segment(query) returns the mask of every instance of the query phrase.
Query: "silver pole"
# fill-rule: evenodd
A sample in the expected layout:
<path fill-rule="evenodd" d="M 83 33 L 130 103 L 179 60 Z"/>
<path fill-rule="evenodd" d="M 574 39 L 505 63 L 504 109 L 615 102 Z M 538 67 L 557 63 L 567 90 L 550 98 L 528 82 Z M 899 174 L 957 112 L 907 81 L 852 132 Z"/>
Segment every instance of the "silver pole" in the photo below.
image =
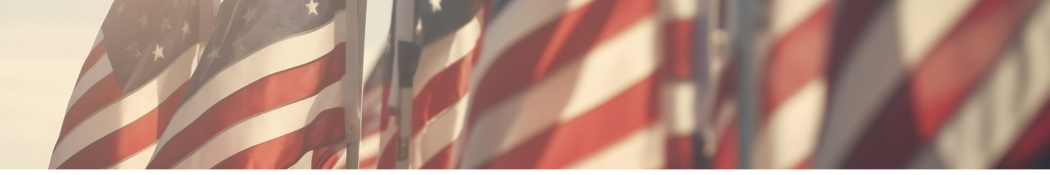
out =
<path fill-rule="evenodd" d="M 347 13 L 346 22 L 347 26 L 345 50 L 346 55 L 345 70 L 347 71 L 343 78 L 344 91 L 346 94 L 344 100 L 344 111 L 345 141 L 347 149 L 345 159 L 346 164 L 345 169 L 359 169 L 360 134 L 362 111 L 362 92 L 363 84 L 362 80 L 363 68 L 363 54 L 365 25 L 366 7 L 367 0 L 351 0 L 346 2 L 345 12 Z"/>

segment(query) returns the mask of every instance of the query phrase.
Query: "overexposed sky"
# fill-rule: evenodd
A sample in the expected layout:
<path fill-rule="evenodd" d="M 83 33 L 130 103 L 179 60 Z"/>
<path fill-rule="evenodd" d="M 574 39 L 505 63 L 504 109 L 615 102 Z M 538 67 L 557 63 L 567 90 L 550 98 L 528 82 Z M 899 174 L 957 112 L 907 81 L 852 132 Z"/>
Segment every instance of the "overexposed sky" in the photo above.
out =
<path fill-rule="evenodd" d="M 113 0 L 32 0 L 26 1 L 0 0 L 0 169 L 38 169 L 47 168 L 67 104 L 71 94 L 76 78 L 109 8 Z M 365 58 L 376 58 L 383 49 L 389 26 L 392 2 L 384 0 L 376 1 L 368 1 L 365 54 Z"/>

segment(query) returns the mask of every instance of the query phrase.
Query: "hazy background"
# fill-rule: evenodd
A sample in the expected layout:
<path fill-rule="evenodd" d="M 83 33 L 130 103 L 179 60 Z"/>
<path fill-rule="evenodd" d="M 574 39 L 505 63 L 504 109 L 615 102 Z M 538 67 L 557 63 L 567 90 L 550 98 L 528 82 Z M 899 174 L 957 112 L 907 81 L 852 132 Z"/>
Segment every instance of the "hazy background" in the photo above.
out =
<path fill-rule="evenodd" d="M 0 169 L 40 169 L 47 168 L 67 104 L 82 64 L 113 1 L 109 0 L 34 0 L 26 1 L 0 0 Z M 391 11 L 392 1 L 380 0 L 368 1 L 365 57 L 376 57 L 382 49 L 387 33 Z"/>

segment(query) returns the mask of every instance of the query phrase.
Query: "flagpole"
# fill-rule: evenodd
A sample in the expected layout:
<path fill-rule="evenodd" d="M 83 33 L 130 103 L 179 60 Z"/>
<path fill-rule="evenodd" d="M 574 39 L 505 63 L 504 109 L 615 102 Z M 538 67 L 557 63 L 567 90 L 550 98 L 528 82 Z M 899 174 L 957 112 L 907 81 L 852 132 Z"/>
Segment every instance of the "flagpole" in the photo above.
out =
<path fill-rule="evenodd" d="M 395 1 L 394 14 L 394 52 L 396 60 L 394 64 L 398 82 L 397 91 L 398 94 L 397 101 L 399 111 L 397 115 L 398 119 L 397 154 L 395 164 L 395 169 L 408 169 L 412 167 L 411 162 L 409 159 L 410 149 L 412 121 L 413 78 L 418 60 L 419 54 L 416 23 L 419 17 L 415 14 L 416 8 L 416 0 L 401 0 Z"/>
<path fill-rule="evenodd" d="M 347 27 L 345 48 L 346 52 L 346 60 L 345 64 L 347 72 L 344 76 L 344 91 L 346 94 L 344 100 L 344 118 L 346 151 L 345 162 L 345 169 L 359 169 L 360 133 L 362 113 L 362 109 L 363 67 L 363 55 L 366 8 L 367 0 L 351 0 L 346 2 L 345 11 L 347 15 L 346 20 Z"/>
<path fill-rule="evenodd" d="M 767 0 L 744 0 L 740 1 L 730 1 L 731 16 L 729 28 L 732 38 L 731 48 L 732 56 L 738 63 L 738 106 L 739 156 L 739 168 L 744 169 L 753 168 L 752 164 L 753 143 L 760 110 L 762 109 L 759 102 L 760 96 L 759 89 L 761 85 L 759 80 L 760 70 L 758 66 L 763 61 L 761 57 L 764 53 L 763 42 L 759 36 L 764 34 L 764 22 L 762 15 L 769 3 Z"/>

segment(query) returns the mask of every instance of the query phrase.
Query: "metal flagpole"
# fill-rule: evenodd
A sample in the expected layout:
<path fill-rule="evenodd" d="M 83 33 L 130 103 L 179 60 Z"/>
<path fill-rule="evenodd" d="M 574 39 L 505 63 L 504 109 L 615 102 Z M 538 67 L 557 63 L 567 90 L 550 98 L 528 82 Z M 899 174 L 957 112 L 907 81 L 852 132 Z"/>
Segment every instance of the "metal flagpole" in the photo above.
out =
<path fill-rule="evenodd" d="M 396 62 L 394 65 L 397 73 L 398 89 L 398 133 L 397 156 L 395 166 L 396 169 L 407 169 L 411 167 L 409 159 L 409 149 L 411 138 L 412 114 L 412 99 L 413 95 L 412 90 L 413 86 L 412 81 L 419 55 L 419 48 L 416 35 L 417 29 L 417 21 L 415 0 L 402 0 L 395 1 L 394 18 L 394 34 L 395 41 L 394 46 Z"/>
<path fill-rule="evenodd" d="M 359 169 L 359 157 L 361 133 L 362 104 L 363 74 L 363 54 L 365 25 L 366 7 L 367 0 L 350 0 L 345 3 L 346 25 L 346 60 L 345 64 L 347 72 L 343 77 L 344 93 L 344 117 L 346 151 L 345 160 L 345 169 Z"/>
<path fill-rule="evenodd" d="M 752 168 L 751 163 L 753 148 L 754 132 L 756 128 L 761 107 L 759 101 L 760 97 L 759 88 L 761 83 L 758 79 L 760 71 L 759 67 L 763 53 L 762 43 L 764 24 L 763 15 L 764 9 L 770 2 L 766 0 L 742 0 L 740 1 L 731 1 L 729 10 L 731 15 L 729 28 L 732 38 L 732 57 L 738 62 L 739 88 L 738 94 L 739 154 L 739 168 L 743 169 Z"/>
<path fill-rule="evenodd" d="M 711 6 L 717 6 L 717 0 L 698 0 L 697 7 L 698 12 L 694 17 L 694 36 L 693 41 L 695 44 L 693 49 L 694 53 L 692 57 L 692 67 L 694 68 L 692 72 L 693 82 L 696 87 L 696 92 L 693 98 L 697 105 L 694 111 L 695 125 L 697 128 L 692 135 L 694 143 L 693 148 L 693 157 L 694 161 L 693 168 L 710 168 L 708 157 L 705 153 L 705 141 L 703 136 L 703 132 L 706 128 L 704 123 L 708 121 L 711 109 L 713 109 L 711 101 L 713 94 L 710 87 L 711 85 L 709 78 L 709 61 L 712 54 L 709 46 L 710 24 L 713 20 L 711 17 L 712 10 Z"/>

